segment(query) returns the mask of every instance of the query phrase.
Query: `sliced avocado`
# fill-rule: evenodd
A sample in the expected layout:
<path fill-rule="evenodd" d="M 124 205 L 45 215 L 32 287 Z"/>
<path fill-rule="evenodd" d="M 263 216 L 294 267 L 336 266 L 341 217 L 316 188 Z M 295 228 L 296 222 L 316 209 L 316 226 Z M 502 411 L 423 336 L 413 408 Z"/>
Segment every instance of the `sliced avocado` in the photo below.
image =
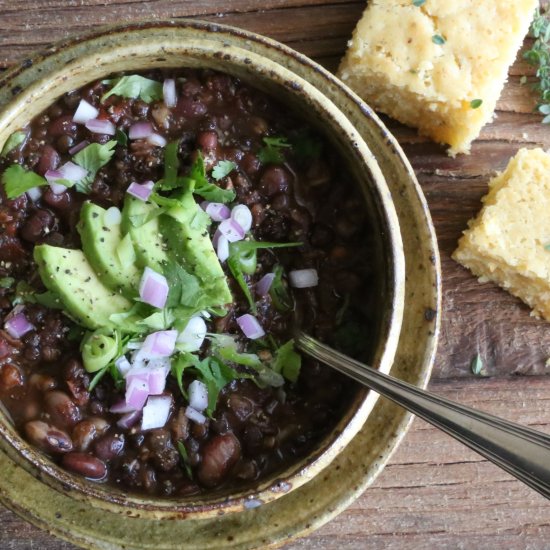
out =
<path fill-rule="evenodd" d="M 58 295 L 69 315 L 82 325 L 90 329 L 105 327 L 115 329 L 115 325 L 109 320 L 112 314 L 125 312 L 129 311 L 132 306 L 131 302 L 116 292 L 103 285 L 82 251 L 44 245 L 39 245 L 34 248 L 34 258 L 38 266 L 41 279 L 47 288 Z"/>
<path fill-rule="evenodd" d="M 161 232 L 165 237 L 168 249 L 168 254 L 173 256 L 187 271 L 198 277 L 211 299 L 211 307 L 224 306 L 232 301 L 232 296 L 224 273 L 215 251 L 208 233 L 209 217 L 194 200 L 191 189 L 181 192 L 178 198 L 180 204 L 171 208 L 159 218 L 159 225 Z"/>
<path fill-rule="evenodd" d="M 125 200 L 122 215 L 121 228 L 123 232 L 131 236 L 137 258 L 136 263 L 142 268 L 147 266 L 161 273 L 168 259 L 165 249 L 165 244 L 160 233 L 158 217 L 154 217 L 147 222 L 140 224 L 139 220 L 144 220 L 160 207 L 152 203 L 146 202 L 127 194 Z"/>
<path fill-rule="evenodd" d="M 129 240 L 122 242 L 122 236 L 120 220 L 110 220 L 106 210 L 91 202 L 87 201 L 82 206 L 78 228 L 81 237 L 84 254 L 104 285 L 116 291 L 121 291 L 126 297 L 132 297 L 137 295 L 141 273 L 135 265 L 135 254 Z"/>

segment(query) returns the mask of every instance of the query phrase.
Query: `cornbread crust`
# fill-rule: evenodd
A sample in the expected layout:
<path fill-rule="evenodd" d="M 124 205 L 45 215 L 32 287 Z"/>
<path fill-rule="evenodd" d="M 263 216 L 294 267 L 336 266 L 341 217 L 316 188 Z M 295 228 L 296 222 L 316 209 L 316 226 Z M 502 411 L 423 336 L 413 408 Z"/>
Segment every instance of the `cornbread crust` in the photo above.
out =
<path fill-rule="evenodd" d="M 458 247 L 452 256 L 455 260 L 471 270 L 483 282 L 489 280 L 496 283 L 531 306 L 534 315 L 541 316 L 550 322 L 550 250 L 544 249 L 550 242 L 550 155 L 540 149 L 520 149 L 515 157 L 511 159 L 505 171 L 489 182 L 489 192 L 482 200 L 484 205 L 477 217 L 469 222 L 469 227 L 459 241 Z"/>
<path fill-rule="evenodd" d="M 538 0 L 427 0 L 421 7 L 416 7 L 411 0 L 372 0 L 367 6 L 354 32 L 347 51 L 338 71 L 338 76 L 373 107 L 404 123 L 418 128 L 420 133 L 430 137 L 438 142 L 450 145 L 449 155 L 469 152 L 471 142 L 478 136 L 482 126 L 492 118 L 497 100 L 507 78 L 507 73 L 528 30 Z M 482 99 L 482 105 L 472 109 L 471 101 Z"/>

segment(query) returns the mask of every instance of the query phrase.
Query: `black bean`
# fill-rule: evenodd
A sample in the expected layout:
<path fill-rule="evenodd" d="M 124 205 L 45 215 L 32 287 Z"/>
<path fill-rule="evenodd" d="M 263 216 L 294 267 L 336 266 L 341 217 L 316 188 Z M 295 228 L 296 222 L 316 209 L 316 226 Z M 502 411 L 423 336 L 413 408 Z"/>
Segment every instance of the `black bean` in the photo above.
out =
<path fill-rule="evenodd" d="M 269 197 L 271 197 L 279 193 L 284 193 L 287 191 L 290 179 L 290 174 L 286 169 L 280 166 L 268 166 L 263 172 L 260 178 L 259 186 L 258 188 L 261 193 Z"/>
<path fill-rule="evenodd" d="M 21 230 L 21 236 L 27 241 L 32 243 L 36 242 L 49 233 L 56 224 L 55 218 L 51 212 L 43 209 L 37 209 L 35 213 L 26 221 Z"/>
<path fill-rule="evenodd" d="M 111 460 L 123 452 L 125 445 L 125 439 L 123 434 L 108 434 L 97 440 L 94 445 L 95 454 L 102 460 Z"/>
<path fill-rule="evenodd" d="M 228 473 L 230 469 L 234 466 L 241 456 L 241 447 L 239 441 L 232 433 L 221 435 L 217 435 L 207 443 L 204 449 L 201 463 L 198 469 L 198 477 L 201 483 L 208 487 L 212 487 L 218 485 Z"/>

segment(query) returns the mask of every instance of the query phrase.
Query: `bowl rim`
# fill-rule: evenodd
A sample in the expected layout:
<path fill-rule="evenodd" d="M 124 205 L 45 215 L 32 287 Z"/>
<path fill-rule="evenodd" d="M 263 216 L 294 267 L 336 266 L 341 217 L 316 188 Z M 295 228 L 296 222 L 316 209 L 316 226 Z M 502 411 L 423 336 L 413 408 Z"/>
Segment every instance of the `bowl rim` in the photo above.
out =
<path fill-rule="evenodd" d="M 94 505 L 110 509 L 119 506 L 130 507 L 137 513 L 151 513 L 161 517 L 182 515 L 206 517 L 219 513 L 221 508 L 226 512 L 243 511 L 250 500 L 271 501 L 311 480 L 336 457 L 362 426 L 375 404 L 378 396 L 369 391 L 366 398 L 358 398 L 354 414 L 347 419 L 346 426 L 328 445 L 323 441 L 320 452 L 312 453 L 273 478 L 273 476 L 250 489 L 243 489 L 229 496 L 205 498 L 197 503 L 182 504 L 180 499 L 155 499 L 139 497 L 118 491 L 100 489 L 61 469 L 25 443 L 13 430 L 7 430 L 4 422 L 0 423 L 0 435 L 25 461 L 24 466 L 32 465 L 33 474 L 44 473 L 46 481 L 58 490 L 75 489 Z M 339 121 L 348 128 L 348 137 L 354 135 L 362 163 L 370 172 L 374 191 L 383 206 L 383 213 L 386 218 L 381 220 L 388 231 L 392 253 L 389 268 L 392 274 L 393 292 L 389 300 L 393 305 L 386 321 L 386 337 L 380 336 L 385 345 L 378 362 L 385 373 L 390 369 L 398 341 L 403 310 L 404 290 L 404 263 L 399 224 L 384 177 L 367 145 L 333 103 L 329 102 L 346 121 Z M 53 73 L 56 77 L 47 85 L 59 87 L 75 64 L 84 65 L 83 60 L 91 63 L 95 55 L 98 62 L 102 43 L 95 44 L 94 40 L 108 39 L 111 46 L 109 61 L 116 52 L 128 49 L 127 44 L 118 43 L 118 49 L 112 47 L 115 39 L 123 40 L 128 30 L 139 33 L 144 29 L 173 29 L 174 22 L 155 22 L 136 26 L 114 26 L 63 42 L 51 48 L 51 56 L 60 51 L 68 52 L 88 45 L 87 55 L 73 59 Z M 180 20 L 176 25 L 208 32 L 205 41 L 221 44 L 224 62 L 237 62 L 252 69 L 266 64 L 251 50 L 238 51 L 219 40 L 221 29 L 245 40 L 258 39 L 257 35 L 229 27 L 194 20 L 188 21 Z M 0 109 L 0 120 L 9 120 L 0 132 L 0 142 L 14 131 L 14 121 L 20 121 L 25 107 L 44 91 L 44 76 L 40 76 L 23 90 L 18 90 L 14 97 Z M 294 92 L 311 88 L 301 76 L 291 73 L 284 67 L 268 63 L 269 74 L 272 79 L 276 76 Z M 41 60 L 39 56 L 31 62 L 27 61 L 0 78 L 0 88 L 4 90 L 19 76 L 23 76 L 37 66 Z M 174 55 L 166 43 L 161 46 L 158 36 L 156 46 L 161 47 L 163 56 Z M 190 44 L 173 49 L 179 53 L 189 50 Z M 325 96 L 318 91 L 317 101 L 322 101 Z M 290 49 L 283 47 L 287 55 L 295 55 Z M 133 51 L 133 59 L 141 59 Z M 37 114 L 42 111 L 41 107 L 34 110 Z M 51 71 L 46 76 L 51 81 Z M 88 82 L 98 77 L 88 77 Z M 117 72 L 110 69 L 104 73 Z"/>

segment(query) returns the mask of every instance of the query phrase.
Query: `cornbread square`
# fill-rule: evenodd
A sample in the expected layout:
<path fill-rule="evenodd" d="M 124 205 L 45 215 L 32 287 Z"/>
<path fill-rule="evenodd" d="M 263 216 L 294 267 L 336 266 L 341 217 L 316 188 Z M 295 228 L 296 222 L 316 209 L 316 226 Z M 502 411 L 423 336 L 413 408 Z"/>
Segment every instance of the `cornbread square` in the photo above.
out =
<path fill-rule="evenodd" d="M 469 222 L 469 227 L 464 233 L 452 257 L 470 270 L 483 281 L 493 281 L 531 306 L 535 315 L 550 320 L 550 154 L 540 149 L 521 149 L 510 161 L 505 171 L 489 182 L 489 192 L 482 200 L 484 205 L 477 217 Z"/>
<path fill-rule="evenodd" d="M 478 136 L 482 126 L 492 118 L 497 100 L 507 78 L 508 68 L 512 64 L 525 36 L 538 0 L 424 0 L 371 0 L 354 32 L 337 75 L 374 108 L 408 125 L 417 127 L 420 133 L 438 142 L 450 145 L 449 155 L 469 152 L 471 142 Z"/>

